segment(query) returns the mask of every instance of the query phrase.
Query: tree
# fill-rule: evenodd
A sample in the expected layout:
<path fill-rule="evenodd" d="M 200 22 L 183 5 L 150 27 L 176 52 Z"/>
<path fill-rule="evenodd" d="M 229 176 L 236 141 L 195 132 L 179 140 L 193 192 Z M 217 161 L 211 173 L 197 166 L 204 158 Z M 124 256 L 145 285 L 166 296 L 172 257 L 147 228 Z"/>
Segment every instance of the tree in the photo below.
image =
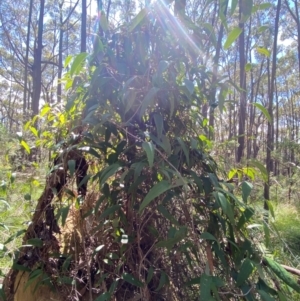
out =
<path fill-rule="evenodd" d="M 272 67 L 270 83 L 269 96 L 269 102 L 268 111 L 270 118 L 268 122 L 267 141 L 266 162 L 266 166 L 268 174 L 268 179 L 264 186 L 264 196 L 265 200 L 264 207 L 268 211 L 268 202 L 270 199 L 270 174 L 273 170 L 273 162 L 271 154 L 274 149 L 274 133 L 273 114 L 273 110 L 275 83 L 276 70 L 277 64 L 276 65 L 277 55 L 277 44 L 279 25 L 279 21 L 281 5 L 281 0 L 278 0 L 276 14 L 275 24 L 274 41 L 273 46 L 272 63 Z"/>
<path fill-rule="evenodd" d="M 41 93 L 42 81 L 42 62 L 43 40 L 43 36 L 44 16 L 44 12 L 45 0 L 40 0 L 40 6 L 38 24 L 38 33 L 36 42 L 34 48 L 34 58 L 32 67 L 32 71 L 33 75 L 32 77 L 33 81 L 32 108 L 33 115 L 37 115 L 39 111 L 40 97 Z"/>
<path fill-rule="evenodd" d="M 32 16 L 33 4 L 33 0 L 30 0 L 29 12 L 27 29 L 26 46 L 26 51 L 24 65 L 25 65 L 24 72 L 24 89 L 23 108 L 23 112 L 24 116 L 26 114 L 27 102 L 27 95 L 28 87 L 27 89 L 28 77 L 28 69 L 29 63 L 28 59 L 29 57 L 29 53 L 30 47 L 29 49 L 30 37 L 31 22 Z"/>
<path fill-rule="evenodd" d="M 245 45 L 245 35 L 244 31 L 245 29 L 244 23 L 246 18 L 250 16 L 249 11 L 249 2 L 245 0 L 239 0 L 239 26 L 241 33 L 239 36 L 239 63 L 240 63 L 239 67 L 240 89 L 241 87 L 240 98 L 239 123 L 238 140 L 239 145 L 237 151 L 237 162 L 240 162 L 242 158 L 244 153 L 245 143 L 245 139 L 246 127 L 245 129 L 246 121 L 246 105 L 247 101 L 246 99 L 247 95 L 246 88 L 246 74 L 245 69 L 246 63 L 245 50 L 246 52 Z"/>
<path fill-rule="evenodd" d="M 87 20 L 87 4 L 86 0 L 82 0 L 82 5 L 81 9 L 82 13 L 81 20 L 81 52 L 86 52 L 86 40 Z"/>
<path fill-rule="evenodd" d="M 66 107 L 61 111 L 46 105 L 41 116 L 50 121 L 49 128 L 55 128 L 55 136 L 46 135 L 40 143 L 53 143 L 59 135 L 54 165 L 23 240 L 24 244 L 4 284 L 7 300 L 26 301 L 50 296 L 59 300 L 97 299 L 186 300 L 217 300 L 240 299 L 240 297 L 270 299 L 289 295 L 284 286 L 278 288 L 279 279 L 299 293 L 300 287 L 284 268 L 260 251 L 247 227 L 255 211 L 246 203 L 253 186 L 246 181 L 241 183 L 241 200 L 235 196 L 229 183 L 219 179 L 216 163 L 208 151 L 209 141 L 201 124 L 202 83 L 211 77 L 211 70 L 206 70 L 194 63 L 201 60 L 202 52 L 195 52 L 194 44 L 188 42 L 195 32 L 181 29 L 191 26 L 182 6 L 176 6 L 176 13 L 163 3 L 158 2 L 142 10 L 130 23 L 98 37 L 94 52 L 89 56 L 82 52 L 65 64 L 70 68 L 64 77 L 68 96 Z M 59 232 L 63 238 L 60 245 L 58 239 Z M 27 284 L 29 294 L 23 294 Z M 217 90 L 225 83 L 218 83 Z"/>
<path fill-rule="evenodd" d="M 300 20 L 299 9 L 298 5 L 299 5 L 297 0 L 289 1 L 285 0 L 285 4 L 293 20 L 296 24 L 296 29 L 297 35 L 296 40 L 297 38 L 297 45 L 298 49 L 297 53 L 298 53 L 299 76 L 300 78 Z M 294 10 L 294 11 L 292 10 L 291 5 L 293 2 Z"/>

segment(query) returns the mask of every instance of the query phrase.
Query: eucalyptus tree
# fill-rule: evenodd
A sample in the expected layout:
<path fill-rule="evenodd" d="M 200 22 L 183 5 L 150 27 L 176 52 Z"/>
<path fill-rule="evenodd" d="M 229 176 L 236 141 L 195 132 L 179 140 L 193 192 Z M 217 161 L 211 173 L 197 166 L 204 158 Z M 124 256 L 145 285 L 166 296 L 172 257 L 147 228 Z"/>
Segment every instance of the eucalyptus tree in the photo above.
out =
<path fill-rule="evenodd" d="M 292 36 L 296 41 L 297 45 L 298 69 L 299 75 L 300 78 L 300 11 L 299 13 L 300 7 L 300 2 L 297 0 L 286 0 L 284 1 L 285 7 L 288 11 L 290 15 L 290 18 L 288 18 L 287 23 L 286 24 Z M 293 22 L 289 22 L 288 20 L 290 20 Z"/>

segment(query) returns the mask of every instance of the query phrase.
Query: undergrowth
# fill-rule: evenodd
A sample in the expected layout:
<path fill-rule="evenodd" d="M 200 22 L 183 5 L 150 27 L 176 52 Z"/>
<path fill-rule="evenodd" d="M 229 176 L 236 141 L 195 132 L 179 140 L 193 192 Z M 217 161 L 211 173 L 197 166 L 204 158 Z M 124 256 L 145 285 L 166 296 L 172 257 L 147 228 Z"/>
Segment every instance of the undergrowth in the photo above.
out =
<path fill-rule="evenodd" d="M 8 271 L 12 263 L 13 258 L 13 254 L 22 244 L 21 235 L 30 223 L 33 211 L 36 205 L 36 201 L 42 191 L 45 180 L 45 164 L 35 164 L 35 167 L 32 167 L 27 160 L 22 159 L 22 152 L 19 144 L 18 139 L 11 137 L 5 129 L 0 128 L 0 138 L 2 145 L 0 152 L 0 160 L 1 164 L 0 173 L 0 278 L 4 276 Z"/>

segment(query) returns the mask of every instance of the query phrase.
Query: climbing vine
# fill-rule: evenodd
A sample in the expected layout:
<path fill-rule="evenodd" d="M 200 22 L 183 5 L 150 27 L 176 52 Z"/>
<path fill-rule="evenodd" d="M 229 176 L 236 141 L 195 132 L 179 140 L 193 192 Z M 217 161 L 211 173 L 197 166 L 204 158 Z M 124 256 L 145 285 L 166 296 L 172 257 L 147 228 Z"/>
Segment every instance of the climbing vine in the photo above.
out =
<path fill-rule="evenodd" d="M 9 301 L 14 296 L 16 279 L 21 271 L 28 272 L 28 284 L 42 278 L 39 283 L 57 289 L 60 295 L 73 300 L 85 295 L 91 300 L 135 300 L 256 300 L 285 300 L 286 286 L 278 284 L 277 277 L 296 291 L 300 291 L 298 284 L 280 265 L 262 254 L 247 227 L 255 212 L 247 203 L 253 185 L 245 181 L 241 183 L 242 199 L 234 196 L 232 184 L 220 179 L 217 164 L 209 154 L 210 144 L 206 119 L 201 113 L 202 106 L 207 102 L 215 106 L 217 101 L 211 98 L 211 88 L 221 91 L 221 99 L 228 91 L 228 84 L 222 78 L 214 81 L 215 88 L 211 86 L 212 72 L 197 64 L 200 54 L 196 45 L 206 38 L 187 27 L 184 35 L 181 28 L 187 26 L 172 15 L 163 4 L 157 4 L 141 11 L 128 27 L 121 27 L 115 31 L 109 31 L 106 23 L 94 43 L 94 52 L 90 55 L 82 53 L 75 57 L 68 57 L 64 65 L 68 70 L 63 79 L 68 95 L 64 111 L 46 105 L 36 120 L 45 120 L 56 130 L 36 133 L 38 145 L 46 145 L 51 149 L 53 164 L 44 192 L 39 201 L 31 223 L 24 237 L 24 247 L 16 258 L 13 268 L 6 280 L 6 292 Z M 30 129 L 35 124 L 35 120 L 26 126 Z M 193 35 L 194 43 L 190 43 L 189 34 Z"/>

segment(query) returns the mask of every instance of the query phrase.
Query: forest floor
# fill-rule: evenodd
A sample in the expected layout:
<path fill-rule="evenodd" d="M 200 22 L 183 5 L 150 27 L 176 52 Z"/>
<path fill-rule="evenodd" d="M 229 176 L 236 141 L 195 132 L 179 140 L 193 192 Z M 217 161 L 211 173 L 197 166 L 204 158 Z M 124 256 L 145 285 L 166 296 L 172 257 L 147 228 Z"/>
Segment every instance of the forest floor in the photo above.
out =
<path fill-rule="evenodd" d="M 45 178 L 45 173 L 42 169 L 34 170 L 30 168 L 26 171 L 11 173 L 4 169 L 0 169 L 0 280 L 8 271 L 12 264 L 12 253 L 21 245 L 23 230 L 27 229 L 36 206 L 36 202 L 44 188 Z M 5 244 L 5 248 L 3 245 L 7 240 L 10 240 L 9 244 Z"/>

